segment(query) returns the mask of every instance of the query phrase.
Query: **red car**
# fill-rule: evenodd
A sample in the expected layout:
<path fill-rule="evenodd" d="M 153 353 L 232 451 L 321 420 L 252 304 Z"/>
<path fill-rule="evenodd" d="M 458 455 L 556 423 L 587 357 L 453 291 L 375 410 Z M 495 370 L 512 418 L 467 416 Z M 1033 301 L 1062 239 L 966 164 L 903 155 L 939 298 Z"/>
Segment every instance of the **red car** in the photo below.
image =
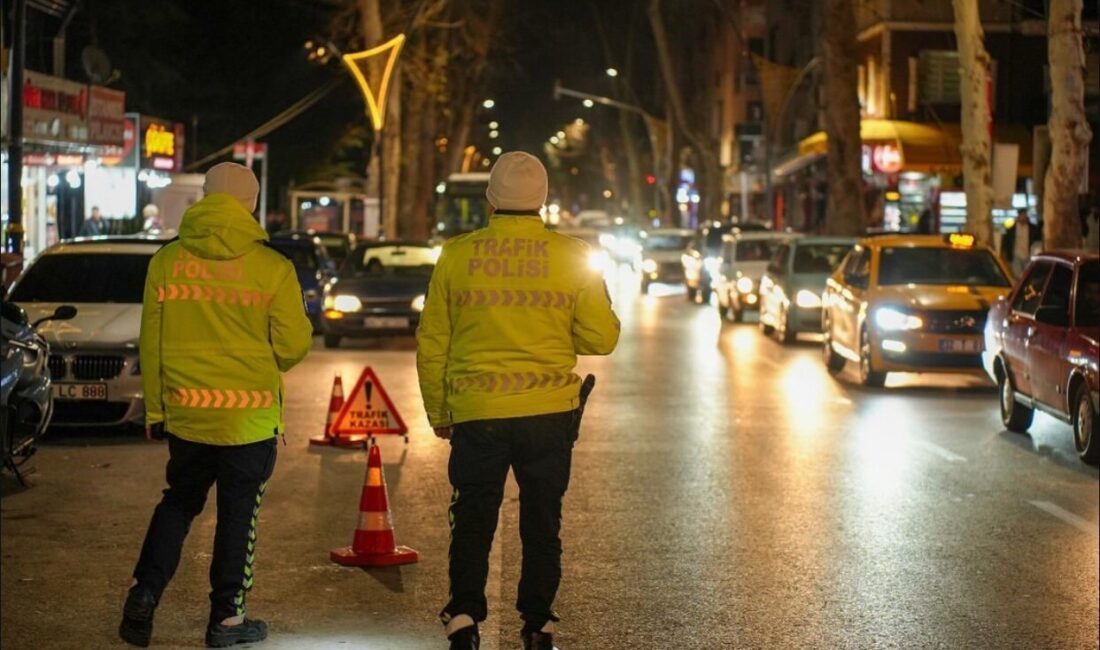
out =
<path fill-rule="evenodd" d="M 1073 426 L 1075 447 L 1082 460 L 1091 464 L 1100 463 L 1100 427 L 1097 416 L 1100 399 L 1100 373 L 1098 369 L 1100 330 L 1100 255 L 1094 252 L 1057 251 L 1043 253 L 1033 259 L 1009 295 L 992 306 L 985 327 L 984 367 L 1000 388 L 1000 410 L 1004 426 L 1010 431 L 1025 432 L 1031 424 L 1035 409 L 1039 409 Z"/>

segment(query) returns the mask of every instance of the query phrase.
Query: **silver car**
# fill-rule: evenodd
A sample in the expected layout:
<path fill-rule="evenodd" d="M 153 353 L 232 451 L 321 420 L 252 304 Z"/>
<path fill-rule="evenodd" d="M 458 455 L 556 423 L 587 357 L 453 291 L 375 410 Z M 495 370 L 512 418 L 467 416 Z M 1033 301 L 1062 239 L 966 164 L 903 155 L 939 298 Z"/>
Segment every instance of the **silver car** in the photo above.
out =
<path fill-rule="evenodd" d="M 111 426 L 143 423 L 144 410 L 138 350 L 144 283 L 149 261 L 164 242 L 153 239 L 133 238 L 79 240 L 55 245 L 35 259 L 13 286 L 10 299 L 26 309 L 32 321 L 49 315 L 61 304 L 75 305 L 78 313 L 72 320 L 46 323 L 38 329 L 49 343 L 51 351 L 48 363 L 53 382 L 54 406 L 53 424 L 63 426 Z"/>

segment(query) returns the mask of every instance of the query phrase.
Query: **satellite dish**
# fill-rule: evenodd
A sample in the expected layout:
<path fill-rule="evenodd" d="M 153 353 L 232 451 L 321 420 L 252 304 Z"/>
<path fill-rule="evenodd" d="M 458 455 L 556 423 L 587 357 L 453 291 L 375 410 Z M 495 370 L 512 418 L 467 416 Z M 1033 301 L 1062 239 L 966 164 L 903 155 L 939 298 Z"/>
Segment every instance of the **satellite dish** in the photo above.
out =
<path fill-rule="evenodd" d="M 109 83 L 113 76 L 113 68 L 110 60 L 104 51 L 94 46 L 88 46 L 83 49 L 81 59 L 85 73 L 91 82 L 98 84 L 104 84 Z"/>

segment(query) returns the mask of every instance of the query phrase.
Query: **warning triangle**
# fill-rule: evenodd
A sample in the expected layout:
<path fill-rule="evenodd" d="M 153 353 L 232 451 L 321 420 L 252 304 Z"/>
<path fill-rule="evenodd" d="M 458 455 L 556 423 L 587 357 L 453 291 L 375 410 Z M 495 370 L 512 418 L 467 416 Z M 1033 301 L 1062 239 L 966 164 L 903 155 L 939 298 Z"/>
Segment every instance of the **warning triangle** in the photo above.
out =
<path fill-rule="evenodd" d="M 394 68 L 406 39 L 404 35 L 400 34 L 389 41 L 373 48 L 359 52 L 344 55 L 342 59 L 355 77 L 366 100 L 371 120 L 375 130 L 381 130 L 385 120 L 385 111 L 389 88 Z M 371 74 L 372 60 L 377 57 L 386 57 L 381 76 Z"/>
<path fill-rule="evenodd" d="M 372 368 L 366 366 L 340 411 L 332 428 L 332 433 L 336 436 L 362 436 L 391 434 L 406 435 L 408 430 L 397 410 Z"/>

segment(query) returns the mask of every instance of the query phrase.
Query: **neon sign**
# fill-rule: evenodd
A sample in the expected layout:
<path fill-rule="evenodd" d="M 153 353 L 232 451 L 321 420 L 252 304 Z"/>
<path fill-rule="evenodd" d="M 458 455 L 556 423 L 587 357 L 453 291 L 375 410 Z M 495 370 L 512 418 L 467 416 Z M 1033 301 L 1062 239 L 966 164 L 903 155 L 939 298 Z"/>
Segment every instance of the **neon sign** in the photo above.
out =
<path fill-rule="evenodd" d="M 159 124 L 152 124 L 147 129 L 144 136 L 146 157 L 159 156 L 175 157 L 175 134 L 171 131 L 166 130 L 164 126 Z"/>
<path fill-rule="evenodd" d="M 400 34 L 389 41 L 378 46 L 364 51 L 351 54 L 346 54 L 341 58 L 355 78 L 366 100 L 369 114 L 373 125 L 376 131 L 380 131 L 384 125 L 386 104 L 391 77 L 400 52 L 406 39 L 404 35 Z M 377 93 L 371 88 L 366 75 L 369 71 L 367 67 L 368 59 L 385 53 L 389 56 L 384 67 Z"/>

